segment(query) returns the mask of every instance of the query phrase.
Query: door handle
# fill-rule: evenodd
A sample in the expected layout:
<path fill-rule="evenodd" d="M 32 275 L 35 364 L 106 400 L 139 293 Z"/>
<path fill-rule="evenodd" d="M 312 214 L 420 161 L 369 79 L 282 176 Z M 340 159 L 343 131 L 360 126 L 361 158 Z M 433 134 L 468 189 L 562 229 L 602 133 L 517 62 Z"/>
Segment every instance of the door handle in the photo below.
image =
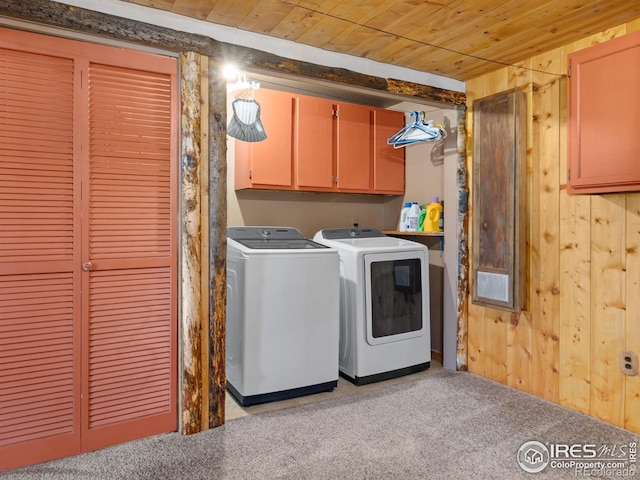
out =
<path fill-rule="evenodd" d="M 91 271 L 93 268 L 93 264 L 90 262 L 86 262 L 82 265 L 82 269 L 85 271 Z"/>

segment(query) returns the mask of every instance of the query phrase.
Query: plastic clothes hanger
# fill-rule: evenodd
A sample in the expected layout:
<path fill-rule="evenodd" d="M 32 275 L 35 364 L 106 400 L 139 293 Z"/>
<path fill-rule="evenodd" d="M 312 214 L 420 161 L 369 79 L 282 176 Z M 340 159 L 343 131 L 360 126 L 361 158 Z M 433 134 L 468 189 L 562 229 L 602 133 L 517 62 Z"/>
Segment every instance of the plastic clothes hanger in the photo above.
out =
<path fill-rule="evenodd" d="M 435 141 L 446 138 L 447 134 L 445 129 L 441 125 L 435 124 L 430 120 L 425 120 L 424 116 L 424 112 L 418 111 L 410 111 L 406 114 L 411 116 L 412 120 L 396 133 L 387 139 L 387 144 L 393 146 L 397 149 L 416 143 L 428 141 Z"/>

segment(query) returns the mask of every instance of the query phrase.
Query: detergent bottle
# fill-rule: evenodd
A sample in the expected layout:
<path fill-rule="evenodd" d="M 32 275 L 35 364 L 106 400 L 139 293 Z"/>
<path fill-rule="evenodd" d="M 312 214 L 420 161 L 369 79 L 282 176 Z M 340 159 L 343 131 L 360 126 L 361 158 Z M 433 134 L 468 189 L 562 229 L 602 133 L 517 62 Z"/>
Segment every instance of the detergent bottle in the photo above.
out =
<path fill-rule="evenodd" d="M 407 231 L 407 215 L 411 207 L 411 203 L 410 202 L 406 202 L 401 210 L 399 223 L 398 227 L 398 231 Z"/>
<path fill-rule="evenodd" d="M 441 232 L 443 231 L 440 226 L 440 218 L 443 208 L 439 201 L 439 197 L 433 197 L 432 202 L 428 204 L 426 210 L 426 214 L 424 224 L 424 232 Z"/>
<path fill-rule="evenodd" d="M 407 214 L 407 231 L 413 232 L 417 231 L 418 223 L 421 209 L 417 202 L 413 202 L 409 211 Z"/>
<path fill-rule="evenodd" d="M 426 204 L 422 205 L 420 215 L 419 215 L 417 231 L 420 232 L 424 232 L 424 226 L 426 214 Z"/>

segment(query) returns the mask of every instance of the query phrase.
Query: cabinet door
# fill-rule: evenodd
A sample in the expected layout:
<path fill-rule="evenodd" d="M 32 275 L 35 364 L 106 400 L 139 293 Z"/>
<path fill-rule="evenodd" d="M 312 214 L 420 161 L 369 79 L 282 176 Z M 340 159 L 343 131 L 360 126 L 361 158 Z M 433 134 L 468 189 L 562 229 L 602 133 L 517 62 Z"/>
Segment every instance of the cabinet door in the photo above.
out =
<path fill-rule="evenodd" d="M 387 144 L 387 139 L 401 129 L 405 125 L 403 112 L 380 109 L 374 109 L 374 135 L 373 170 L 373 189 L 375 193 L 403 194 L 405 189 L 405 153 L 404 148 L 397 149 Z"/>
<path fill-rule="evenodd" d="M 342 191 L 370 191 L 372 181 L 371 177 L 372 153 L 372 108 L 359 105 L 341 103 L 337 108 L 336 134 L 337 148 L 336 168 L 337 176 L 337 188 Z"/>
<path fill-rule="evenodd" d="M 568 56 L 569 77 L 568 154 L 568 193 L 597 193 L 640 190 L 640 163 L 637 159 L 637 154 L 640 149 L 640 137 L 637 132 L 640 119 L 640 90 L 637 85 L 640 80 L 640 31 L 578 51 Z"/>
<path fill-rule="evenodd" d="M 265 89 L 259 89 L 253 94 L 261 109 L 261 119 L 267 135 L 266 140 L 259 142 L 246 142 L 235 139 L 235 189 L 258 188 L 292 189 L 292 138 L 293 116 L 293 97 L 291 93 Z"/>
<path fill-rule="evenodd" d="M 331 100 L 299 95 L 297 99 L 297 109 L 295 143 L 296 184 L 300 190 L 325 190 L 334 188 L 334 181 L 333 104 Z"/>

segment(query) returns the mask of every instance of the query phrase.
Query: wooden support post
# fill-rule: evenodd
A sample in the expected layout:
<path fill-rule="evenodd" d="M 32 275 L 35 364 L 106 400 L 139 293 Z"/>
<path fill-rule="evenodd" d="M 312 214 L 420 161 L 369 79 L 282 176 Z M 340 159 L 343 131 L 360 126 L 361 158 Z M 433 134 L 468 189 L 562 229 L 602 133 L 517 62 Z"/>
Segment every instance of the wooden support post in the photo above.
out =
<path fill-rule="evenodd" d="M 181 255 L 182 306 L 181 311 L 182 353 L 181 364 L 181 407 L 180 428 L 185 435 L 201 431 L 202 401 L 202 349 L 200 308 L 201 298 L 201 223 L 200 219 L 201 201 L 200 189 L 201 139 L 200 124 L 201 112 L 200 89 L 200 56 L 192 51 L 180 55 L 180 83 L 182 112 L 181 145 Z"/>
<path fill-rule="evenodd" d="M 226 245 L 227 191 L 226 178 L 227 174 L 226 143 L 226 81 L 210 69 L 209 82 L 209 211 L 209 258 L 210 280 L 209 335 L 209 428 L 224 425 L 225 413 L 225 402 L 226 376 L 225 366 L 226 312 Z M 210 59 L 210 68 L 217 68 L 218 64 L 214 59 Z"/>
<path fill-rule="evenodd" d="M 468 277 L 469 273 L 468 242 L 468 198 L 469 194 L 467 178 L 466 155 L 466 106 L 462 105 L 457 108 L 458 113 L 457 130 L 458 134 L 457 141 L 457 196 L 458 200 L 457 211 L 457 230 L 456 235 L 458 247 L 457 303 L 456 301 L 458 323 L 457 330 L 457 354 L 456 369 L 465 371 L 468 369 L 467 330 Z"/>

